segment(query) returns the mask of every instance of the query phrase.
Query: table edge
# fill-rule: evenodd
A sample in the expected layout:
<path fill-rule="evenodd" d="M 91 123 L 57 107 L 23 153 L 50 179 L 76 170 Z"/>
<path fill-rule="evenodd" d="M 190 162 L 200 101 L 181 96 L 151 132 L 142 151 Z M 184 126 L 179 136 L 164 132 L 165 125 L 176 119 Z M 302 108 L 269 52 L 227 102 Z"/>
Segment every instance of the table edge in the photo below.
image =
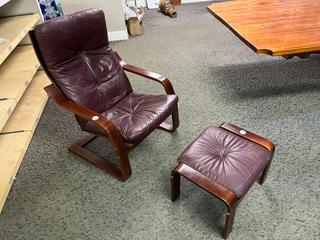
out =
<path fill-rule="evenodd" d="M 273 51 L 268 49 L 258 49 L 251 43 L 243 37 L 231 26 L 221 17 L 217 14 L 211 9 L 210 8 L 211 5 L 210 4 L 207 8 L 208 11 L 218 20 L 234 34 L 250 48 L 255 52 L 258 53 L 262 53 L 272 55 L 273 53 Z"/>
<path fill-rule="evenodd" d="M 307 54 L 311 54 L 315 53 L 316 54 L 320 53 L 320 47 L 312 47 L 314 46 L 309 47 L 307 46 L 303 48 L 299 49 L 283 50 L 275 51 L 271 49 L 259 49 L 256 47 L 246 39 L 231 26 L 221 17 L 210 8 L 210 6 L 214 5 L 216 3 L 213 3 L 208 6 L 207 5 L 207 10 L 219 21 L 226 27 L 243 42 L 250 48 L 255 52 L 259 54 L 265 54 L 273 56 L 290 56 Z"/>

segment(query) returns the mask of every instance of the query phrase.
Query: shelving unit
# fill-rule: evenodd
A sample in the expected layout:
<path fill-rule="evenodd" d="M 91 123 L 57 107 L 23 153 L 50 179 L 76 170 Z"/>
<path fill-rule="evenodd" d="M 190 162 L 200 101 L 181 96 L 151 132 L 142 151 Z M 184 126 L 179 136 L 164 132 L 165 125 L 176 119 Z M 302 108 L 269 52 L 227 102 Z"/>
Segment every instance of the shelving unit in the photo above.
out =
<path fill-rule="evenodd" d="M 47 100 L 47 93 L 42 89 L 50 83 L 43 71 L 38 71 L 39 67 L 39 63 L 31 45 L 22 46 L 18 46 L 30 30 L 40 19 L 38 14 L 30 14 L 28 15 L 0 18 L 0 37 L 6 39 L 5 43 L 0 43 L 0 157 L 0 213 L 4 205 L 8 194 L 13 183 L 23 158 L 34 132 Z M 3 1 L 0 0 L 0 8 Z"/>

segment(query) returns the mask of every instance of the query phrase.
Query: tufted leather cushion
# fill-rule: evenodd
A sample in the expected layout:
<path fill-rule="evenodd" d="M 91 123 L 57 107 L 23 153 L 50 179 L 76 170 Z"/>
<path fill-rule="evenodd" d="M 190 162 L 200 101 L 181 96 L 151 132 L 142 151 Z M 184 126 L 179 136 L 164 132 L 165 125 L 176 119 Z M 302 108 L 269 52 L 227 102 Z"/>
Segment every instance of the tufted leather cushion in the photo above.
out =
<path fill-rule="evenodd" d="M 169 117 L 179 98 L 175 95 L 158 95 L 156 96 L 131 93 L 110 109 L 102 113 L 102 114 L 112 121 L 118 129 L 125 142 L 130 143 L 138 143 L 151 133 L 161 123 L 167 118 Z M 88 122 L 82 125 L 82 129 L 89 132 L 100 135 L 104 135 L 103 130 L 91 122 Z"/>
<path fill-rule="evenodd" d="M 248 191 L 259 175 L 266 166 L 271 157 L 270 152 L 265 148 L 230 132 L 222 128 L 216 127 L 208 127 L 182 154 L 178 159 L 178 162 L 183 163 L 196 170 L 200 173 L 213 180 L 233 192 L 239 198 Z"/>
<path fill-rule="evenodd" d="M 84 106 L 100 113 L 110 108 L 127 95 L 133 91 L 127 77 L 119 63 L 116 59 L 114 53 L 109 45 L 105 17 L 103 11 L 98 9 L 90 9 L 84 11 L 68 15 L 44 22 L 36 26 L 34 30 L 35 36 L 46 66 L 54 82 L 60 89 L 66 97 Z"/>

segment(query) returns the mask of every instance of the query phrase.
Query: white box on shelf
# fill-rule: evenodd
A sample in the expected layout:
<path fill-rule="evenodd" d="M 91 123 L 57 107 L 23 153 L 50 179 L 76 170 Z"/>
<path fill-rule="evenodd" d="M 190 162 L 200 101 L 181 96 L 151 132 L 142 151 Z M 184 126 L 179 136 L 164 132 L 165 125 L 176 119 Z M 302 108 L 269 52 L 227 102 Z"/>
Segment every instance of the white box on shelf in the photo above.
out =
<path fill-rule="evenodd" d="M 9 2 L 11 0 L 0 0 L 0 7 Z"/>
<path fill-rule="evenodd" d="M 136 6 L 139 7 L 146 7 L 147 6 L 146 1 L 147 0 L 136 0 Z"/>
<path fill-rule="evenodd" d="M 148 9 L 158 9 L 159 8 L 159 4 L 160 0 L 147 0 L 147 5 Z"/>

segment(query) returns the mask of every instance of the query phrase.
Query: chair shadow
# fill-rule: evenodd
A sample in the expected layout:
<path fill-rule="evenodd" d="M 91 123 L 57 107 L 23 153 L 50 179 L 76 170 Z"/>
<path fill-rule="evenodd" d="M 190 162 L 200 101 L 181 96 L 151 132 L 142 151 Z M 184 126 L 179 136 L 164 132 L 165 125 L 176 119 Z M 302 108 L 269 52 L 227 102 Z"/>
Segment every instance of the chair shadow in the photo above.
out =
<path fill-rule="evenodd" d="M 276 58 L 273 60 L 265 62 L 251 63 L 246 63 L 234 65 L 219 66 L 211 69 L 211 73 L 218 88 L 221 93 L 228 92 L 227 97 L 245 99 L 262 98 L 267 97 L 291 95 L 295 95 L 303 93 L 318 92 L 320 91 L 320 79 L 319 75 L 320 63 L 320 55 L 313 55 L 307 59 L 301 59 L 295 58 L 290 60 L 286 60 L 281 58 Z M 213 79 L 209 79 L 208 83 Z"/>

